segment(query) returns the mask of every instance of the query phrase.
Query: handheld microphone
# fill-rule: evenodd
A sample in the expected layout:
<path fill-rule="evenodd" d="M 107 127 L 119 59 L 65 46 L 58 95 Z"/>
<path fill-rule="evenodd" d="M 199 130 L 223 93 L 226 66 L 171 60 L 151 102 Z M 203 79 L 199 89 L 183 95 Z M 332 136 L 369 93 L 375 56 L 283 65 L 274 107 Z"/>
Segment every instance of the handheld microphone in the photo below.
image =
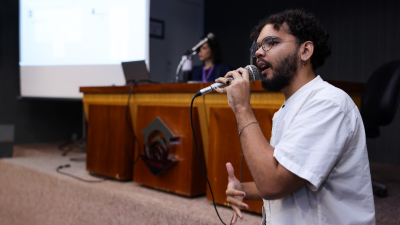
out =
<path fill-rule="evenodd" d="M 201 46 L 209 40 L 215 39 L 214 38 L 214 34 L 212 33 L 210 33 L 196 45 L 192 48 L 192 52 L 194 52 L 198 50 Z"/>
<path fill-rule="evenodd" d="M 260 80 L 262 79 L 260 75 L 260 73 L 257 67 L 253 65 L 248 65 L 244 68 L 248 70 L 249 74 L 249 81 Z M 228 86 L 222 83 L 215 83 L 207 87 L 202 89 L 198 92 L 196 93 L 196 97 L 202 95 L 212 92 L 218 87 L 219 88 L 223 88 Z M 232 78 L 228 78 L 228 83 L 234 79 L 233 76 Z"/>

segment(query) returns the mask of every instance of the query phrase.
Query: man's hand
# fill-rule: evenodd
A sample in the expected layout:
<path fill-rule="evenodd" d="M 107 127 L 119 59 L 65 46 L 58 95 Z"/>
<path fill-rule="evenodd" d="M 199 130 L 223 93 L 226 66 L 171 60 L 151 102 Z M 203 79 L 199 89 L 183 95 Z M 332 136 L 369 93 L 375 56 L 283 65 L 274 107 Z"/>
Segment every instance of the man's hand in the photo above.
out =
<path fill-rule="evenodd" d="M 244 108 L 250 108 L 250 104 L 249 83 L 249 74 L 247 70 L 243 68 L 238 69 L 227 73 L 224 78 L 220 78 L 216 79 L 216 82 L 224 83 L 225 84 L 229 77 L 234 78 L 230 83 L 230 85 L 224 88 L 218 88 L 214 90 L 220 93 L 227 93 L 228 103 L 231 108 L 235 112 Z"/>
<path fill-rule="evenodd" d="M 248 209 L 248 205 L 242 202 L 246 194 L 243 192 L 243 188 L 239 180 L 235 177 L 234 172 L 232 165 L 228 162 L 226 166 L 228 173 L 228 184 L 226 192 L 227 197 L 227 201 L 232 208 L 233 210 L 233 217 L 232 224 L 236 223 L 238 217 L 242 218 L 243 220 L 243 216 L 240 210 L 240 207 L 244 207 L 244 208 Z"/>

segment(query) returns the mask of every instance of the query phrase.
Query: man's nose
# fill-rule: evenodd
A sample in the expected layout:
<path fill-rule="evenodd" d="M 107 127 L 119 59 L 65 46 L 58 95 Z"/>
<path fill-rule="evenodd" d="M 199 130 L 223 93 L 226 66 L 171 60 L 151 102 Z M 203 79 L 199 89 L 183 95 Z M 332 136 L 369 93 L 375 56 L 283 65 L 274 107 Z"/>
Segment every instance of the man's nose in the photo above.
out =
<path fill-rule="evenodd" d="M 259 47 L 255 54 L 256 55 L 256 59 L 257 58 L 265 56 L 265 51 L 261 48 L 263 47 Z"/>

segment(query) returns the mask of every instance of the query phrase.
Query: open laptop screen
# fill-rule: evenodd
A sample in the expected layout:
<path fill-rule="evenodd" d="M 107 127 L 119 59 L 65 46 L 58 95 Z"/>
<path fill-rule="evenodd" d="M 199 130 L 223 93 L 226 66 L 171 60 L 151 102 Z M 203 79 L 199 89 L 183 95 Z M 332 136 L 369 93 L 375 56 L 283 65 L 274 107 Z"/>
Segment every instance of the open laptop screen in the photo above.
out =
<path fill-rule="evenodd" d="M 137 61 L 123 62 L 121 63 L 126 81 L 127 84 L 131 82 L 137 82 L 143 80 L 148 80 L 150 79 L 148 71 L 144 60 L 139 60 L 141 61 Z"/>

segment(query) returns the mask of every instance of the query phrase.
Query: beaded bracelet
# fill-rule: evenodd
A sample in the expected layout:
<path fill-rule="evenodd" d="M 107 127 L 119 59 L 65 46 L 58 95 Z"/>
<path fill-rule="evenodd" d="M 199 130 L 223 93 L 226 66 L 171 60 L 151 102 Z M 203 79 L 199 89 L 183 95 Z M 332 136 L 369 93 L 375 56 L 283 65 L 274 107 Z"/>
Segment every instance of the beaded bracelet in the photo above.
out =
<path fill-rule="evenodd" d="M 258 121 L 255 121 L 251 122 L 247 124 L 240 130 L 238 134 L 238 135 L 240 139 L 241 132 L 242 134 L 243 129 L 251 124 L 256 123 L 258 123 Z"/>

